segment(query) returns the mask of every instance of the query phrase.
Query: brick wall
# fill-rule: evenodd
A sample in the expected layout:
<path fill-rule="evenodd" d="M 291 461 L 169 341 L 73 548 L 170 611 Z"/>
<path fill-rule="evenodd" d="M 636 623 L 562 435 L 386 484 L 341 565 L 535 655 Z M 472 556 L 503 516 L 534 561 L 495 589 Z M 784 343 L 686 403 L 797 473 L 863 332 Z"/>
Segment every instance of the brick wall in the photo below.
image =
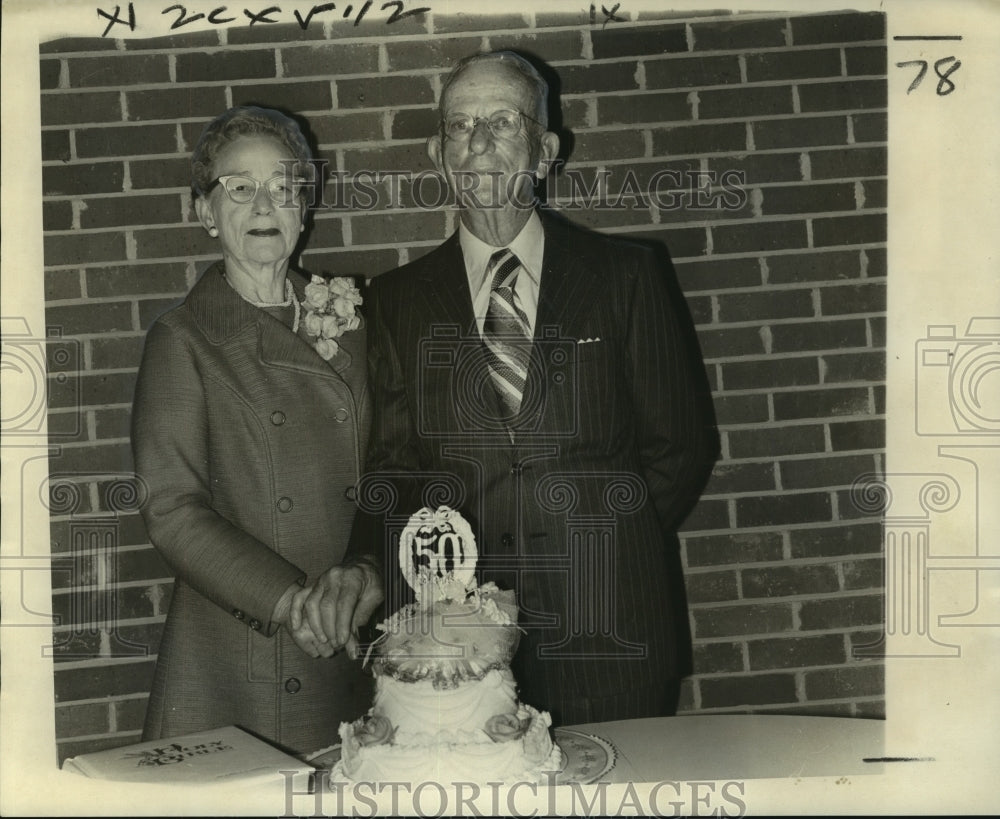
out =
<path fill-rule="evenodd" d="M 548 200 L 578 221 L 610 232 L 662 241 L 669 246 L 700 337 L 721 427 L 723 454 L 703 499 L 683 528 L 682 543 L 695 647 L 695 675 L 685 683 L 681 710 L 879 716 L 884 713 L 882 665 L 852 657 L 853 647 L 877 640 L 882 630 L 881 530 L 877 513 L 851 500 L 855 478 L 884 468 L 886 214 L 886 57 L 883 15 L 843 13 L 804 16 L 624 14 L 622 21 L 593 25 L 584 12 L 493 16 L 417 14 L 392 25 L 279 25 L 226 28 L 148 40 L 76 39 L 44 43 L 40 51 L 46 315 L 49 334 L 49 429 L 59 453 L 51 459 L 50 504 L 56 641 L 55 680 L 58 757 L 137 741 L 172 581 L 142 527 L 128 441 L 130 404 L 143 337 L 154 317 L 181 298 L 216 251 L 194 217 L 188 190 L 188 156 L 205 121 L 233 104 L 251 102 L 285 108 L 306 118 L 331 170 L 427 170 L 423 141 L 433 129 L 441 79 L 452 59 L 481 48 L 515 47 L 545 60 L 558 84 L 567 163 L 548 189 Z M 335 206 L 317 214 L 302 266 L 315 271 L 376 275 L 432 248 L 455 228 L 454 211 L 421 209 L 404 183 L 398 203 L 381 198 L 373 210 Z M 605 208 L 580 207 L 579 193 L 600 178 Z"/>

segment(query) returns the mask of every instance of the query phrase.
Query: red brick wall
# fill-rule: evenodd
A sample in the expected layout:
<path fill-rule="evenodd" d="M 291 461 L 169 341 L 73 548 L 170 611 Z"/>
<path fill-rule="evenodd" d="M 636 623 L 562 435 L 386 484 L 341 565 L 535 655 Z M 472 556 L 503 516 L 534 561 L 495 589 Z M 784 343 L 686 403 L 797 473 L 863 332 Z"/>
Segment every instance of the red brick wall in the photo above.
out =
<path fill-rule="evenodd" d="M 575 209 L 572 218 L 606 231 L 661 240 L 669 247 L 699 333 L 721 426 L 723 453 L 707 491 L 681 533 L 695 648 L 695 674 L 684 686 L 682 711 L 743 711 L 875 716 L 884 714 L 882 664 L 852 657 L 852 647 L 878 639 L 882 620 L 880 520 L 851 502 L 854 479 L 884 469 L 886 206 L 886 57 L 883 15 L 842 13 L 808 16 L 642 15 L 602 26 L 582 12 L 491 17 L 418 15 L 387 25 L 254 25 L 144 40 L 78 39 L 43 43 L 41 54 L 46 323 L 64 337 L 50 348 L 50 436 L 60 453 L 52 459 L 51 525 L 56 639 L 55 686 L 59 757 L 137 740 L 172 581 L 136 513 L 128 432 L 131 398 L 144 333 L 157 315 L 180 298 L 217 251 L 194 218 L 188 190 L 189 153 L 205 121 L 231 105 L 250 102 L 286 108 L 306 118 L 332 170 L 428 170 L 423 141 L 433 129 L 441 79 L 452 59 L 482 48 L 514 47 L 541 57 L 558 75 L 563 128 L 573 137 L 564 176 L 550 187 L 550 202 L 568 206 L 567 174 L 606 175 L 612 195 L 629 172 L 643 185 L 659 170 L 745 173 L 744 195 L 726 208 L 659 207 L 655 200 L 624 199 L 621 209 Z M 316 272 L 378 274 L 434 246 L 454 229 L 454 211 L 416 208 L 405 184 L 397 208 L 382 199 L 375 210 L 336 208 L 317 214 L 303 266 Z"/>

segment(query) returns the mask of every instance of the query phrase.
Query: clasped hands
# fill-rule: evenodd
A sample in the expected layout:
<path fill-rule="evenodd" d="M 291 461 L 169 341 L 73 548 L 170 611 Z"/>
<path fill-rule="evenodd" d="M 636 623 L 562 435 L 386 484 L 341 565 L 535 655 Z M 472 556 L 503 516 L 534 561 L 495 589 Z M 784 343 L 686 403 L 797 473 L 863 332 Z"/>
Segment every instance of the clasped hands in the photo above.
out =
<path fill-rule="evenodd" d="M 381 576 L 375 568 L 367 563 L 355 563 L 330 568 L 318 577 L 313 584 L 301 588 L 296 583 L 286 591 L 276 609 L 276 620 L 284 626 L 297 645 L 311 657 L 331 657 L 343 648 L 352 659 L 356 659 L 359 651 L 358 628 L 367 622 L 384 598 Z"/>

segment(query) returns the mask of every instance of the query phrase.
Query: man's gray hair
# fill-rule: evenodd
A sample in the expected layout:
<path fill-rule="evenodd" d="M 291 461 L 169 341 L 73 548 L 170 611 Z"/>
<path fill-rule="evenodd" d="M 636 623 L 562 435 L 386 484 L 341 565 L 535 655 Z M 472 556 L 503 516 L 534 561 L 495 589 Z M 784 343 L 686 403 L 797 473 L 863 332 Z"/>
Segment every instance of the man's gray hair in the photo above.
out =
<path fill-rule="evenodd" d="M 517 71 L 530 89 L 535 102 L 535 112 L 525 112 L 544 127 L 548 125 L 548 84 L 534 66 L 522 56 L 512 51 L 501 50 L 475 54 L 462 58 L 452 69 L 445 79 L 442 88 L 440 100 L 442 105 L 450 87 L 466 69 L 473 65 L 486 62 L 499 62 Z"/>

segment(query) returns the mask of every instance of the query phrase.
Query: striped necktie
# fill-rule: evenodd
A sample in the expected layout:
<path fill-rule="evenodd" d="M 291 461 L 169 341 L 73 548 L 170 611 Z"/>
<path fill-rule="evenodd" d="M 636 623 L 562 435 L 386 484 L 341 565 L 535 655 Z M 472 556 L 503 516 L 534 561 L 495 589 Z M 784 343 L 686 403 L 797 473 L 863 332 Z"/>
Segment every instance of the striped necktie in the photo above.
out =
<path fill-rule="evenodd" d="M 483 330 L 486 357 L 492 380 L 505 413 L 505 420 L 511 420 L 519 411 L 525 386 L 531 349 L 531 337 L 526 315 L 514 303 L 514 288 L 517 277 L 522 268 L 517 256 L 506 248 L 496 252 L 491 256 L 486 273 L 487 277 L 492 277 L 492 287 Z"/>

